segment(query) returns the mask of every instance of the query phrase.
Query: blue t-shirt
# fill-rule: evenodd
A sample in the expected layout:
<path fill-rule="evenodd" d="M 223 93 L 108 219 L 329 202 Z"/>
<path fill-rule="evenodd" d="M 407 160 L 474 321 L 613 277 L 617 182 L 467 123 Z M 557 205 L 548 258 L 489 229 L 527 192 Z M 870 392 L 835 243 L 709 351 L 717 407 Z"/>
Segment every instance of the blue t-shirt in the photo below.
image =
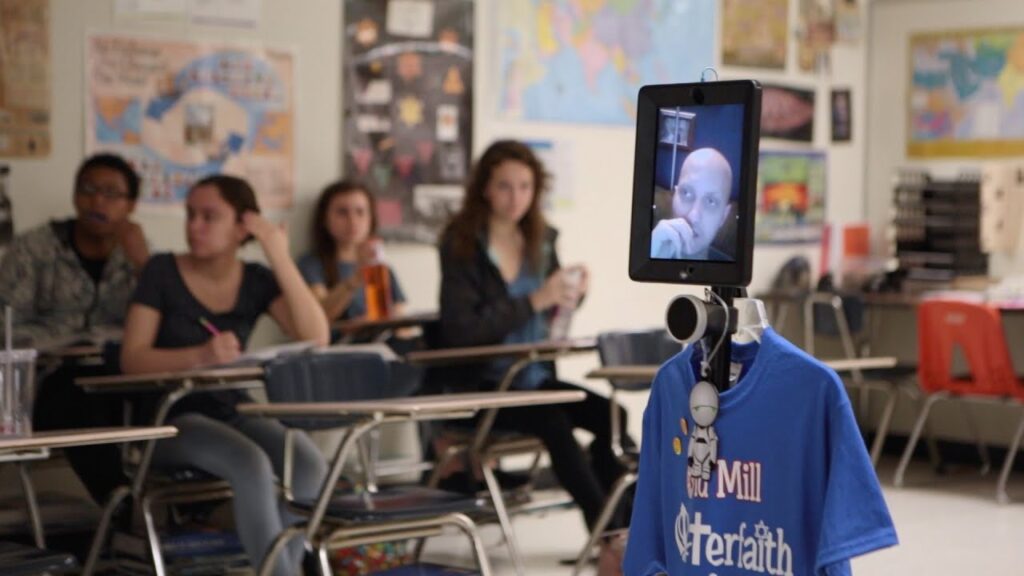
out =
<path fill-rule="evenodd" d="M 308 253 L 300 258 L 297 265 L 302 276 L 309 285 L 322 284 L 326 285 L 322 263 L 316 254 Z M 362 317 L 366 314 L 366 305 L 365 294 L 363 290 L 359 290 L 354 294 L 350 304 L 338 319 L 344 320 Z M 389 265 L 388 269 L 390 277 L 391 294 L 393 303 L 405 303 L 406 297 L 393 270 Z M 351 262 L 338 262 L 338 280 L 343 281 L 354 275 L 358 270 L 358 266 Z"/>
<path fill-rule="evenodd" d="M 531 343 L 546 340 L 548 336 L 548 324 L 543 313 L 535 312 L 526 323 L 518 329 L 508 334 L 502 342 L 504 344 Z M 526 296 L 541 288 L 544 279 L 524 261 L 516 278 L 506 284 L 509 296 L 515 298 Z M 538 389 L 544 381 L 552 377 L 552 373 L 547 363 L 530 363 L 516 375 L 511 388 L 525 390 Z M 509 358 L 492 361 L 488 366 L 486 376 L 488 380 L 500 381 L 516 359 Z M 492 261 L 496 262 L 492 255 Z"/>
<path fill-rule="evenodd" d="M 707 480 L 687 473 L 689 442 L 708 437 L 697 430 L 689 409 L 689 393 L 696 383 L 692 346 L 663 364 L 655 379 L 644 417 L 639 476 L 623 572 L 631 576 L 699 574 L 724 576 L 752 574 L 837 576 L 850 574 L 849 558 L 897 543 L 897 535 L 843 387 L 836 373 L 768 329 L 759 344 L 734 345 L 733 361 L 743 365 L 739 382 L 720 395 L 720 409 L 713 427 L 718 439 L 717 460 Z"/>

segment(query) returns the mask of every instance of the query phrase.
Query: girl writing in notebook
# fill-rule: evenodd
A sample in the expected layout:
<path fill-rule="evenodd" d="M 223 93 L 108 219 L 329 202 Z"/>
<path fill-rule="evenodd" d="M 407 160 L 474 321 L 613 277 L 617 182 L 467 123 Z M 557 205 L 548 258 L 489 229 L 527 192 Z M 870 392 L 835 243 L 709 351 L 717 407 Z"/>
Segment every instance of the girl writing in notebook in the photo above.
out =
<path fill-rule="evenodd" d="M 548 339 L 553 308 L 574 309 L 587 291 L 587 268 L 577 267 L 578 283 L 569 282 L 567 271 L 560 266 L 555 247 L 556 231 L 547 224 L 541 212 L 542 198 L 548 187 L 548 175 L 530 148 L 517 141 L 499 141 L 489 146 L 472 171 L 462 208 L 443 232 L 440 248 L 442 276 L 440 296 L 440 346 L 451 347 L 535 342 Z M 550 453 L 554 474 L 580 507 L 589 528 L 593 526 L 599 515 L 608 490 L 622 471 L 610 448 L 610 401 L 588 391 L 584 403 L 504 409 L 499 410 L 495 426 L 499 428 L 523 432 L 539 437 Z M 475 368 L 444 384 L 450 387 L 460 386 L 478 390 L 494 389 L 513 361 L 495 361 Z M 517 389 L 584 390 L 580 387 L 557 380 L 551 364 L 531 364 L 519 373 L 512 386 Z M 594 434 L 589 459 L 572 435 L 575 428 L 584 428 Z"/>
<path fill-rule="evenodd" d="M 258 318 L 267 312 L 290 337 L 322 345 L 328 342 L 328 324 L 321 308 L 302 279 L 289 254 L 287 237 L 283 229 L 262 217 L 252 188 L 243 179 L 217 174 L 196 182 L 186 197 L 186 235 L 189 248 L 186 253 L 153 255 L 143 270 L 129 308 L 125 328 L 121 362 L 124 373 L 178 371 L 230 362 L 239 358 Z M 276 420 L 238 415 L 233 406 L 249 398 L 239 391 L 190 394 L 173 406 L 167 422 L 180 430 L 177 437 L 159 442 L 152 461 L 156 467 L 195 467 L 228 481 L 233 489 L 235 519 L 239 537 L 253 565 L 258 566 L 275 537 L 291 519 L 282 511 L 274 478 L 282 474 L 286 429 Z M 307 435 L 295 433 L 294 490 L 297 499 L 314 498 L 326 474 L 326 462 Z M 270 267 L 238 260 L 238 248 L 253 238 L 260 244 Z M 274 568 L 274 575 L 294 574 L 302 549 L 297 540 Z"/>

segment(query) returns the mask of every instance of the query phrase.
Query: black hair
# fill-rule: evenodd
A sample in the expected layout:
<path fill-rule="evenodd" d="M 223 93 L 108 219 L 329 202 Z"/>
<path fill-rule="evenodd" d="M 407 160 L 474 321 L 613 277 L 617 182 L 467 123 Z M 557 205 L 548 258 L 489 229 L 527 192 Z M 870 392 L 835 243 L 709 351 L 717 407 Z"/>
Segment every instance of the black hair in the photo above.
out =
<path fill-rule="evenodd" d="M 140 188 L 140 178 L 129 162 L 120 156 L 112 153 L 97 153 L 84 160 L 77 170 L 75 177 L 75 186 L 76 190 L 81 186 L 84 175 L 90 170 L 96 168 L 105 168 L 119 172 L 123 177 L 128 187 L 128 195 L 130 200 L 134 201 L 138 199 Z"/>

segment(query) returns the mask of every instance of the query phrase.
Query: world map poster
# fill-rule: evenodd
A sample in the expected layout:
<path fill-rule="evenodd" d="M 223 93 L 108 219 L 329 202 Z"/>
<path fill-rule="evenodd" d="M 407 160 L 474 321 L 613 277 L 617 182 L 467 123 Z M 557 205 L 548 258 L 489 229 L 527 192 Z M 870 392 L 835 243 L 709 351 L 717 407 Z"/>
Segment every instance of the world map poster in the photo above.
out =
<path fill-rule="evenodd" d="M 208 43 L 169 41 L 122 35 L 95 35 L 88 37 L 86 53 L 86 153 L 108 151 L 120 154 L 130 161 L 143 178 L 142 201 L 151 206 L 175 206 L 181 203 L 192 183 L 213 173 L 225 173 L 246 178 L 257 192 L 261 208 L 268 210 L 288 209 L 292 203 L 295 178 L 294 137 L 294 57 L 288 50 Z"/>
<path fill-rule="evenodd" d="M 910 157 L 991 156 L 1024 154 L 1024 29 L 995 29 L 947 32 L 915 35 L 910 38 L 910 71 L 907 152 Z"/>
<path fill-rule="evenodd" d="M 498 4 L 497 63 L 500 114 L 506 118 L 522 120 L 634 125 L 638 90 L 646 84 L 698 82 L 703 68 L 715 65 L 715 0 L 503 0 Z"/>

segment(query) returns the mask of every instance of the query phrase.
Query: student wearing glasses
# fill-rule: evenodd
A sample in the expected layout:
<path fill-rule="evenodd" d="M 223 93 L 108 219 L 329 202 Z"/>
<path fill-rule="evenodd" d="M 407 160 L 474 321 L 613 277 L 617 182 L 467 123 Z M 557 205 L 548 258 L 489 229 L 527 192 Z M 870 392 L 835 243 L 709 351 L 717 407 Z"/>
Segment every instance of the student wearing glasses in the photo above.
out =
<path fill-rule="evenodd" d="M 259 317 L 268 313 L 291 338 L 323 345 L 328 343 L 328 323 L 320 305 L 302 278 L 289 253 L 285 230 L 261 216 L 254 192 L 246 181 L 232 176 L 213 175 L 194 184 L 185 200 L 187 252 L 154 255 L 142 272 L 126 320 L 120 366 L 128 374 L 184 370 L 237 361 Z M 227 481 L 233 490 L 235 523 L 239 538 L 253 566 L 258 566 L 283 526 L 297 519 L 282 504 L 275 477 L 282 477 L 287 429 L 277 420 L 239 415 L 234 406 L 249 397 L 238 390 L 189 395 L 172 406 L 166 422 L 178 428 L 178 437 L 159 441 L 153 456 L 154 467 L 195 467 Z M 326 476 L 326 462 L 308 436 L 298 431 L 294 436 L 293 491 L 297 500 L 314 498 Z M 294 575 L 303 545 L 297 538 L 291 542 L 290 553 L 279 556 L 273 572 L 274 576 Z M 255 238 L 270 267 L 238 259 L 240 247 Z"/>
<path fill-rule="evenodd" d="M 14 334 L 17 345 L 41 348 L 68 343 L 99 327 L 121 327 L 137 276 L 150 255 L 141 227 L 130 219 L 139 194 L 140 179 L 127 161 L 116 155 L 103 153 L 88 157 L 76 170 L 73 193 L 74 217 L 48 222 L 15 237 L 0 264 L 0 305 L 10 305 L 14 313 Z M 40 379 L 32 424 L 36 430 L 122 425 L 120 398 L 89 394 L 74 385 L 74 377 L 107 374 L 117 369 L 113 366 L 79 366 L 70 362 Z M 113 489 L 125 483 L 118 446 L 79 447 L 65 451 L 70 463 L 96 502 L 102 504 Z"/>
<path fill-rule="evenodd" d="M 125 160 L 113 154 L 97 154 L 85 160 L 78 169 L 75 177 L 73 199 L 76 215 L 72 218 L 52 221 L 17 236 L 8 249 L 0 266 L 0 302 L 13 307 L 16 337 L 21 344 L 40 347 L 51 341 L 61 341 L 94 328 L 123 323 L 128 301 L 134 288 L 136 276 L 148 259 L 149 251 L 140 226 L 130 220 L 139 194 L 140 178 Z"/>

